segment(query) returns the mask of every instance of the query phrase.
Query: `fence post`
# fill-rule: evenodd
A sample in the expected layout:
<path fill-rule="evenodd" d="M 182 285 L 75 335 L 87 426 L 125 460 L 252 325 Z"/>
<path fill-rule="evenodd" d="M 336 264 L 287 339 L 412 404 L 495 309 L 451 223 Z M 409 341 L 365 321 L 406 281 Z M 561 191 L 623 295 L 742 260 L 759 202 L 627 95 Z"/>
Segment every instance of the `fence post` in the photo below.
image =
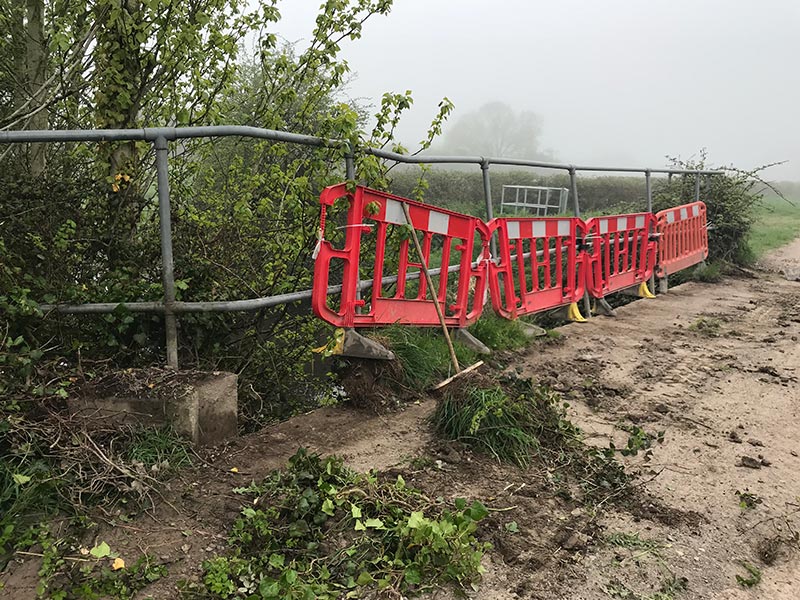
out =
<path fill-rule="evenodd" d="M 695 196 L 694 200 L 695 202 L 699 201 L 700 197 L 700 174 L 698 171 L 695 176 Z"/>
<path fill-rule="evenodd" d="M 581 218 L 578 195 L 577 190 L 577 185 L 576 170 L 574 166 L 569 166 L 570 188 L 573 200 L 573 207 L 574 213 L 576 218 Z"/>
<path fill-rule="evenodd" d="M 481 163 L 483 186 L 485 199 L 487 222 L 491 221 L 493 218 L 493 211 L 490 180 L 489 169 L 489 163 L 484 159 Z M 499 256 L 495 237 L 493 234 L 490 240 L 490 248 L 492 256 L 495 260 Z"/>
<path fill-rule="evenodd" d="M 174 304 L 176 299 L 171 224 L 168 171 L 168 144 L 165 136 L 157 136 L 154 142 L 156 153 L 157 183 L 158 200 L 159 204 L 160 238 L 162 261 L 162 279 L 164 290 L 164 312 L 166 335 L 167 361 L 168 366 L 179 369 L 178 355 L 177 319 L 174 310 Z"/>
<path fill-rule="evenodd" d="M 651 181 L 651 172 L 648 168 L 645 172 L 646 193 L 647 209 L 647 213 L 653 213 L 652 182 Z M 655 274 L 650 276 L 649 284 L 651 293 L 655 295 Z"/>
<path fill-rule="evenodd" d="M 353 145 L 348 141 L 345 154 L 346 174 L 346 180 L 355 180 L 355 169 L 354 154 Z"/>
<path fill-rule="evenodd" d="M 577 183 L 576 168 L 573 166 L 569 166 L 570 186 L 573 202 L 573 210 L 576 218 L 581 218 L 578 193 L 577 188 Z M 592 316 L 591 309 L 591 305 L 588 291 L 586 291 L 583 297 L 584 314 L 588 318 Z"/>

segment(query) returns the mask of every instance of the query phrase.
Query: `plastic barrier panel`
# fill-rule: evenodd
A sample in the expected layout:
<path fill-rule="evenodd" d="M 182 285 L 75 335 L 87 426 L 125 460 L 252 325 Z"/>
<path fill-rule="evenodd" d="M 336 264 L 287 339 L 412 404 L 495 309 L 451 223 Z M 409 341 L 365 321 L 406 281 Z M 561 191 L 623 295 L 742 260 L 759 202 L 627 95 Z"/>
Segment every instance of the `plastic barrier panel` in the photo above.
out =
<path fill-rule="evenodd" d="M 696 264 L 706 259 L 708 254 L 707 211 L 704 202 L 695 202 L 662 211 L 656 214 L 657 223 L 656 230 L 659 235 L 658 248 L 658 261 L 656 271 L 657 276 L 661 278 Z"/>
<path fill-rule="evenodd" d="M 650 235 L 656 225 L 656 218 L 650 213 L 636 213 L 627 215 L 596 217 L 586 222 L 589 257 L 589 267 L 587 271 L 587 288 L 592 297 L 601 298 L 610 293 L 645 283 L 653 273 L 656 257 L 656 243 Z"/>
<path fill-rule="evenodd" d="M 476 321 L 482 311 L 486 290 L 488 228 L 479 219 L 360 186 L 350 193 L 344 183 L 324 189 L 321 195 L 321 234 L 315 264 L 312 297 L 312 307 L 315 314 L 327 322 L 340 327 L 359 327 L 396 324 L 419 326 L 440 326 L 432 296 L 442 305 L 446 323 L 453 327 L 464 327 Z M 326 213 L 337 200 L 348 203 L 343 248 L 337 249 L 324 238 Z M 429 293 L 410 234 L 403 207 L 404 203 L 408 206 L 413 227 L 419 232 L 425 261 L 432 272 L 435 290 Z M 328 296 L 328 287 L 338 283 L 331 274 L 340 272 L 336 261 L 341 263 L 341 295 Z M 363 299 L 359 298 L 360 279 L 371 283 Z M 367 276 L 360 277 L 360 268 L 367 271 Z"/>
<path fill-rule="evenodd" d="M 489 225 L 490 231 L 498 231 L 499 261 L 490 263 L 490 286 L 493 309 L 501 316 L 509 319 L 574 303 L 584 295 L 584 274 L 586 254 L 580 250 L 580 244 L 585 232 L 585 224 L 578 218 L 543 218 L 495 218 Z"/>

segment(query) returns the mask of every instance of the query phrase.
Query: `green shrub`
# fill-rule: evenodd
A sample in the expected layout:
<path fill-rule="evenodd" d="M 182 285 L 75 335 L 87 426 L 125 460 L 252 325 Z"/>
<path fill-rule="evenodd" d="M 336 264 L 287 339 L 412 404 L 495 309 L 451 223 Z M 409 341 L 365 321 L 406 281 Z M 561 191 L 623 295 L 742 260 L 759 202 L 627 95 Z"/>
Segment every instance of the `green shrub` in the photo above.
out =
<path fill-rule="evenodd" d="M 721 176 L 701 177 L 700 199 L 706 204 L 709 227 L 709 262 L 714 263 L 719 261 L 745 265 L 752 263 L 754 255 L 749 245 L 749 236 L 757 215 L 756 210 L 762 201 L 760 170 L 745 172 L 728 168 L 726 174 Z M 685 177 L 674 177 L 672 181 L 660 180 L 654 189 L 654 212 L 674 206 L 694 201 L 696 177 L 690 175 Z M 698 161 L 674 161 L 675 168 L 692 169 L 708 169 L 702 154 Z"/>

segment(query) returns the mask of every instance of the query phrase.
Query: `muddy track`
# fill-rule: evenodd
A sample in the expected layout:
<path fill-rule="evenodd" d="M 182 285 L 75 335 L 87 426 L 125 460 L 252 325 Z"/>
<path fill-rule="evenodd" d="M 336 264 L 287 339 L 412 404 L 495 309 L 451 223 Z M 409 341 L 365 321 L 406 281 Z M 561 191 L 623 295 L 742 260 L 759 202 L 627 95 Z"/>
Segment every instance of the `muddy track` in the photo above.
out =
<path fill-rule="evenodd" d="M 595 516 L 566 495 L 553 493 L 552 474 L 534 468 L 522 471 L 473 454 L 456 445 L 436 443 L 426 422 L 434 401 L 409 406 L 401 412 L 379 416 L 344 407 L 319 410 L 243 438 L 207 456 L 209 464 L 178 476 L 154 513 L 126 523 L 111 514 L 105 517 L 92 539 L 104 539 L 130 561 L 147 552 L 168 565 L 170 576 L 150 587 L 142 597 L 173 598 L 177 580 L 198 578 L 202 561 L 224 549 L 226 530 L 241 506 L 230 488 L 262 477 L 280 465 L 302 445 L 317 452 L 341 454 L 354 469 L 402 469 L 405 478 L 434 495 L 479 497 L 495 509 L 481 534 L 496 547 L 485 556 L 486 576 L 477 598 L 646 599 L 666 585 L 674 585 L 676 599 L 738 598 L 795 599 L 800 589 L 800 564 L 792 532 L 800 530 L 800 373 L 800 284 L 786 280 L 779 272 L 800 264 L 800 241 L 775 254 L 754 277 L 729 278 L 718 284 L 688 283 L 652 300 L 639 301 L 618 309 L 616 318 L 600 317 L 561 328 L 562 340 L 502 359 L 505 367 L 540 381 L 561 392 L 570 405 L 570 416 L 584 431 L 588 444 L 625 446 L 632 425 L 664 438 L 650 453 L 624 459 L 638 477 L 643 509 L 626 511 L 609 505 Z M 13 563 L 0 578 L 7 584 L 3 593 L 10 598 L 33 598 L 38 564 L 30 560 Z M 606 542 L 614 534 L 636 535 L 652 542 L 645 548 L 619 547 Z M 759 567 L 763 580 L 749 589 L 737 583 L 736 576 L 748 576 L 744 563 Z M 442 468 L 412 468 L 408 461 L 423 455 Z M 504 526 L 514 519 L 520 531 L 510 536 Z M 742 508 L 743 499 L 750 500 L 755 508 Z M 433 597 L 450 598 L 445 590 Z"/>

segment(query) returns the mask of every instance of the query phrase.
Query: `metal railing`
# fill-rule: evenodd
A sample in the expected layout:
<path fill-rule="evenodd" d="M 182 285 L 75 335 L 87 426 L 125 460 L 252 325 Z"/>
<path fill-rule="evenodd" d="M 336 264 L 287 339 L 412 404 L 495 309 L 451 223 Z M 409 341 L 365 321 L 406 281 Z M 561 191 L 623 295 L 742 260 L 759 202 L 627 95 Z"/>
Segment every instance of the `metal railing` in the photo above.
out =
<path fill-rule="evenodd" d="M 167 365 L 178 369 L 178 349 L 177 316 L 182 313 L 252 311 L 311 298 L 311 289 L 273 296 L 242 300 L 197 302 L 176 301 L 168 169 L 169 142 L 185 139 L 220 137 L 244 137 L 316 147 L 324 147 L 343 150 L 347 179 L 355 179 L 355 152 L 399 163 L 412 164 L 473 164 L 481 167 L 487 220 L 493 219 L 493 210 L 489 169 L 491 165 L 532 167 L 566 171 L 569 175 L 574 216 L 581 217 L 577 186 L 577 172 L 612 172 L 644 174 L 646 179 L 647 212 L 652 212 L 652 196 L 651 175 L 655 173 L 671 175 L 695 175 L 695 201 L 700 197 L 700 176 L 721 175 L 724 171 L 583 166 L 498 157 L 464 156 L 405 155 L 376 148 L 354 148 L 348 141 L 245 126 L 208 126 L 204 127 L 167 127 L 113 130 L 41 130 L 0 132 L 0 143 L 147 141 L 155 148 L 164 299 L 160 302 L 131 302 L 39 305 L 44 313 L 55 312 L 63 314 L 95 314 L 112 313 L 121 305 L 131 312 L 162 313 L 165 320 Z M 366 290 L 373 285 L 373 281 L 363 281 L 359 287 Z M 332 286 L 327 292 L 332 295 L 341 291 L 341 286 Z M 497 256 L 496 241 L 492 238 L 492 255 Z M 391 283 L 391 277 L 387 277 L 382 283 Z"/>
<path fill-rule="evenodd" d="M 526 211 L 525 216 L 545 216 L 565 213 L 567 208 L 569 189 L 560 187 L 517 185 L 503 185 L 501 192 L 500 213 L 504 214 L 506 207 L 514 209 L 514 215 L 518 215 L 518 209 L 522 208 Z M 555 196 L 557 192 L 556 202 L 551 202 L 551 195 Z M 506 200 L 507 196 L 514 199 Z"/>

